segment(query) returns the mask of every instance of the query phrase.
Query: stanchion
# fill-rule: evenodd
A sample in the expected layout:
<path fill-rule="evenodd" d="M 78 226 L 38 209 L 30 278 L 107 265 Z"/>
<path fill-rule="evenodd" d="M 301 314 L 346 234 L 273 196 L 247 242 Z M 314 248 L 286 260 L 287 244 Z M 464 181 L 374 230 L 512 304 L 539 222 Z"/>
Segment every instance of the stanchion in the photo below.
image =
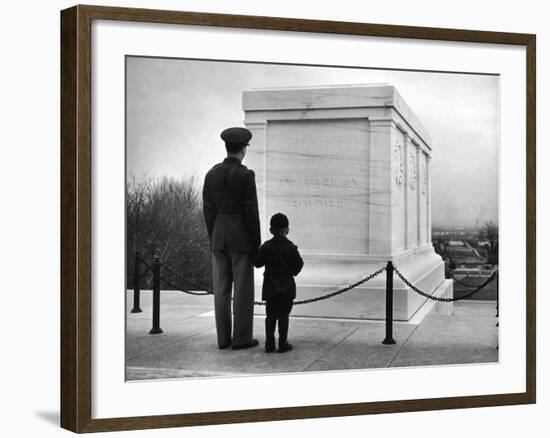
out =
<path fill-rule="evenodd" d="M 497 271 L 496 280 L 496 294 L 497 292 L 496 299 L 496 319 L 497 317 L 496 327 L 499 327 L 499 276 Z M 499 349 L 498 339 L 498 333 L 497 335 L 497 342 L 496 349 Z"/>
<path fill-rule="evenodd" d="M 159 334 L 164 332 L 160 327 L 160 278 L 161 262 L 159 257 L 155 257 L 153 264 L 153 313 L 152 317 L 153 321 L 153 326 L 149 333 L 150 334 Z"/>
<path fill-rule="evenodd" d="M 381 342 L 386 345 L 390 345 L 397 344 L 393 337 L 393 276 L 394 268 L 392 262 L 388 260 L 386 270 L 386 332 L 385 339 Z"/>
<path fill-rule="evenodd" d="M 131 309 L 131 313 L 141 313 L 142 311 L 140 307 L 140 264 L 141 266 L 140 257 L 141 255 L 139 250 L 135 250 L 134 267 L 134 274 L 133 279 L 134 285 L 133 304 L 133 308 Z"/>
<path fill-rule="evenodd" d="M 498 271 L 495 279 L 496 281 L 496 317 L 498 320 L 499 315 L 499 278 Z M 498 321 L 497 322 L 497 327 L 498 325 Z"/>

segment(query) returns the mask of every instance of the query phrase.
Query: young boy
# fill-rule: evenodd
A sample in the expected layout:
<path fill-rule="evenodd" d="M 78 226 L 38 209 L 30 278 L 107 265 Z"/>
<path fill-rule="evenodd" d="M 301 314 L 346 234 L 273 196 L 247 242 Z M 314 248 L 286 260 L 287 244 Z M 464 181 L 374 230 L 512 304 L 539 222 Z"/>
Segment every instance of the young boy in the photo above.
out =
<path fill-rule="evenodd" d="M 275 328 L 278 321 L 279 345 L 278 351 L 282 353 L 292 349 L 292 345 L 287 342 L 287 338 L 289 322 L 289 315 L 293 305 L 293 301 L 296 296 L 296 286 L 294 278 L 301 270 L 303 266 L 303 261 L 296 246 L 286 237 L 289 230 L 288 218 L 283 213 L 277 213 L 270 218 L 270 231 L 273 237 L 262 245 L 254 260 L 254 266 L 259 267 L 265 266 L 262 294 L 262 300 L 266 301 L 266 315 L 265 326 L 266 334 L 265 351 L 271 354 L 275 349 Z"/>

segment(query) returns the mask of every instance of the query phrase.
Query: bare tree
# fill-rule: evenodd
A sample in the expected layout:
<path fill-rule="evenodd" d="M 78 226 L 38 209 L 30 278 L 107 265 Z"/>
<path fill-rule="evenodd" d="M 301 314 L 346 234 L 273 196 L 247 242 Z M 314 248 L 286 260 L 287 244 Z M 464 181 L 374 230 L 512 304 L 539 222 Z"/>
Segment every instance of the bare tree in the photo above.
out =
<path fill-rule="evenodd" d="M 498 264 L 498 255 L 499 233 L 498 225 L 492 221 L 488 221 L 483 224 L 478 233 L 480 239 L 487 241 L 488 245 L 488 258 L 487 262 L 491 264 Z"/>
<path fill-rule="evenodd" d="M 440 255 L 443 259 L 448 258 L 447 250 L 448 248 L 448 240 L 446 240 L 442 238 L 435 238 L 432 243 L 435 251 L 435 252 Z"/>
<path fill-rule="evenodd" d="M 209 242 L 203 219 L 199 185 L 196 177 L 166 178 L 136 177 L 132 176 L 127 186 L 127 278 L 132 280 L 134 251 L 139 249 L 147 260 L 151 260 L 155 254 L 162 258 L 163 263 L 169 265 L 189 279 L 211 289 L 211 270 Z M 144 287 L 150 286 L 151 276 L 145 278 Z"/>

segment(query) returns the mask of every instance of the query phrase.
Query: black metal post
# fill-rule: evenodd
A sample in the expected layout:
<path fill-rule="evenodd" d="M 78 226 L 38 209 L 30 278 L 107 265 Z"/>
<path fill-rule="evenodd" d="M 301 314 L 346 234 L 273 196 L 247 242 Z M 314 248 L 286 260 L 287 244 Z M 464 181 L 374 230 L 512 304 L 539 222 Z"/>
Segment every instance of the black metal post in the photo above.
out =
<path fill-rule="evenodd" d="M 392 262 L 388 260 L 386 268 L 386 333 L 385 338 L 382 343 L 386 345 L 390 345 L 397 344 L 393 337 L 393 276 L 394 268 Z"/>
<path fill-rule="evenodd" d="M 153 326 L 149 333 L 150 334 L 159 334 L 164 332 L 160 327 L 160 279 L 161 261 L 159 257 L 155 257 L 153 263 L 153 313 L 152 317 L 153 321 Z"/>
<path fill-rule="evenodd" d="M 495 279 L 496 283 L 496 290 L 497 294 L 496 299 L 496 319 L 497 317 L 496 327 L 499 327 L 499 276 L 498 271 Z M 498 335 L 498 331 L 497 333 L 497 344 L 496 349 L 499 349 L 498 339 L 499 339 Z"/>
<path fill-rule="evenodd" d="M 498 320 L 499 314 L 499 276 L 498 272 L 497 272 L 495 280 L 496 280 L 496 317 Z M 497 325 L 498 327 L 498 323 L 497 321 Z"/>
<path fill-rule="evenodd" d="M 139 250 L 135 250 L 134 267 L 134 273 L 133 280 L 134 284 L 133 307 L 131 310 L 131 313 L 141 313 L 142 311 L 140 307 L 140 267 L 141 263 L 140 259 L 141 255 Z"/>

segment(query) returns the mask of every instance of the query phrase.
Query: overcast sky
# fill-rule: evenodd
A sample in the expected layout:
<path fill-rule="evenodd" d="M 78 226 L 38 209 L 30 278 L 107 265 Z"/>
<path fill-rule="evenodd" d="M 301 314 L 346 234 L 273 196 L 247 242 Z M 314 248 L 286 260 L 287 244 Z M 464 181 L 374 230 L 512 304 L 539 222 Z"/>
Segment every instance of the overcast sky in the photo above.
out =
<path fill-rule="evenodd" d="M 243 126 L 242 91 L 256 88 L 377 83 L 388 83 L 395 86 L 432 137 L 431 175 L 432 179 L 432 225 L 473 225 L 498 218 L 498 99 L 499 85 L 497 76 L 480 75 L 296 66 L 127 57 L 127 169 L 129 175 L 172 176 L 195 174 L 202 180 L 207 170 L 225 157 L 225 148 L 219 137 L 220 131 L 230 126 Z"/>

